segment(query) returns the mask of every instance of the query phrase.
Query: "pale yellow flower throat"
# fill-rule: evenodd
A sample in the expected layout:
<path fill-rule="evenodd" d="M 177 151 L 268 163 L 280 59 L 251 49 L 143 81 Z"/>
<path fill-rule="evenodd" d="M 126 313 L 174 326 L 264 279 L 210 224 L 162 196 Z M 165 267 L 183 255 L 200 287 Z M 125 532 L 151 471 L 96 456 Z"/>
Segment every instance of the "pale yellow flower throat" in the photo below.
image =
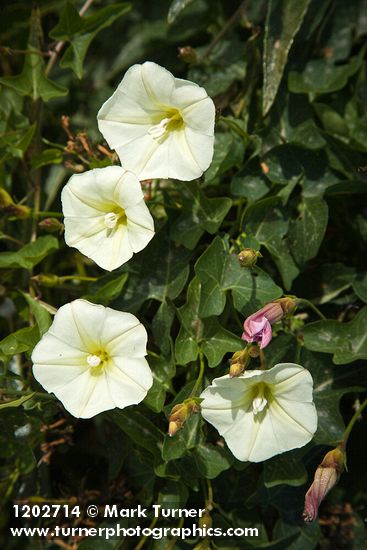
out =
<path fill-rule="evenodd" d="M 158 123 L 149 128 L 148 133 L 156 140 L 167 136 L 169 132 L 181 129 L 184 123 L 183 119 L 180 113 L 177 109 L 173 109 L 165 113 L 166 116 Z"/>
<path fill-rule="evenodd" d="M 120 224 L 125 224 L 127 223 L 127 219 L 126 214 L 124 209 L 120 208 L 115 211 L 112 211 L 105 214 L 104 219 L 104 224 L 106 228 L 112 230 Z"/>
<path fill-rule="evenodd" d="M 104 351 L 98 351 L 94 354 L 87 355 L 87 363 L 90 367 L 90 371 L 92 375 L 97 376 L 103 373 L 104 368 L 108 365 L 109 358 L 108 354 Z"/>

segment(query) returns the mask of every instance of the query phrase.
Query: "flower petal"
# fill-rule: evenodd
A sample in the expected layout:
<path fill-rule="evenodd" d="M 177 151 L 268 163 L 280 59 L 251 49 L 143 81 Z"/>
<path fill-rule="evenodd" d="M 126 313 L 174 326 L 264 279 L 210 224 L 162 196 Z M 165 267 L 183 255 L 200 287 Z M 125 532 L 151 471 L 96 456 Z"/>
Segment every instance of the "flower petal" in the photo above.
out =
<path fill-rule="evenodd" d="M 141 64 L 141 80 L 146 91 L 153 104 L 161 106 L 170 106 L 172 103 L 172 95 L 175 89 L 175 78 L 168 70 L 153 62 L 147 62 Z"/>
<path fill-rule="evenodd" d="M 161 144 L 154 150 L 146 164 L 143 173 L 144 179 L 149 174 L 154 174 L 150 177 L 160 177 L 178 179 L 188 181 L 200 177 L 202 171 L 191 151 L 186 140 L 184 130 L 171 132 Z"/>
<path fill-rule="evenodd" d="M 63 190 L 62 197 L 63 210 L 65 217 L 65 240 L 68 245 L 76 248 L 103 268 L 110 271 L 117 268 L 130 259 L 134 252 L 142 250 L 154 235 L 154 222 L 144 202 L 144 197 L 140 183 L 135 174 L 117 166 L 95 169 L 85 173 L 73 176 Z M 109 226 L 106 221 L 106 216 L 113 216 L 115 225 Z M 131 213 L 132 218 L 131 223 L 129 217 Z"/>
<path fill-rule="evenodd" d="M 215 108 L 212 100 L 206 95 L 206 97 L 196 102 L 187 105 L 181 112 L 182 116 L 187 127 L 194 132 L 206 135 L 213 138 L 214 134 Z"/>
<path fill-rule="evenodd" d="M 108 321 L 108 325 L 106 326 L 105 331 L 110 333 L 110 338 L 106 346 L 107 351 L 115 361 L 118 356 L 133 358 L 145 357 L 146 353 L 147 334 L 144 326 L 140 323 L 136 324 L 123 332 L 118 334 L 111 338 L 115 331 L 111 325 L 113 322 L 113 316 Z"/>
<path fill-rule="evenodd" d="M 153 383 L 153 379 L 151 371 L 145 358 L 139 357 L 138 358 L 124 357 L 124 358 L 120 357 L 114 357 L 112 363 L 115 368 L 116 366 L 115 372 L 126 385 L 130 384 L 133 387 L 139 389 L 146 394 L 152 385 Z M 140 401 L 146 396 L 144 395 Z"/>
<path fill-rule="evenodd" d="M 49 330 L 42 338 L 35 348 L 32 355 L 34 376 L 47 391 L 52 392 L 61 400 L 68 411 L 77 417 L 88 418 L 103 411 L 116 407 L 122 407 L 140 402 L 145 396 L 153 381 L 149 365 L 145 359 L 147 336 L 146 330 L 134 315 L 109 308 L 83 300 L 76 300 L 59 309 Z M 90 366 L 89 355 L 96 355 L 101 358 L 100 365 Z"/>
<path fill-rule="evenodd" d="M 186 127 L 184 131 L 184 136 L 186 141 L 187 147 L 195 161 L 195 162 L 199 167 L 202 172 L 206 170 L 211 163 L 213 155 L 214 145 L 214 137 L 199 132 L 190 128 L 191 127 Z"/>
<path fill-rule="evenodd" d="M 191 82 L 176 78 L 167 70 L 152 62 L 147 62 L 141 65 L 135 65 L 128 70 L 112 97 L 106 101 L 97 115 L 99 128 L 110 146 L 116 150 L 123 166 L 136 173 L 140 179 L 165 178 L 174 178 L 188 181 L 200 177 L 210 164 L 213 156 L 215 109 L 214 104 L 203 88 Z M 158 128 L 158 136 L 152 129 L 163 122 L 167 125 Z M 175 123 L 170 126 L 171 117 Z"/>
<path fill-rule="evenodd" d="M 247 371 L 239 377 L 230 379 L 228 375 L 214 380 L 212 384 L 200 395 L 204 399 L 201 405 L 203 417 L 215 426 L 224 438 L 233 454 L 240 460 L 249 460 L 255 462 L 263 461 L 275 455 L 307 444 L 312 438 L 317 428 L 317 416 L 316 409 L 312 401 L 312 378 L 309 372 L 298 364 L 284 363 L 264 371 L 259 370 Z M 262 399 L 266 404 L 261 411 L 256 411 L 253 406 L 256 399 Z"/>

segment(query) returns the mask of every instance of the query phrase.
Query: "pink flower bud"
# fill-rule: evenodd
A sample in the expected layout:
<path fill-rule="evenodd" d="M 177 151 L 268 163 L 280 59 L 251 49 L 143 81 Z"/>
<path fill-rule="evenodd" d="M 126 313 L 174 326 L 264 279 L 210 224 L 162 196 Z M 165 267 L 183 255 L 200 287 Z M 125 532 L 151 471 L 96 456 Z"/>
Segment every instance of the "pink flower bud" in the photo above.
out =
<path fill-rule="evenodd" d="M 319 506 L 326 495 L 336 484 L 344 467 L 345 460 L 345 456 L 342 450 L 337 448 L 326 454 L 322 462 L 318 467 L 314 476 L 314 480 L 305 497 L 305 503 L 303 517 L 306 522 L 311 522 L 315 520 L 318 514 Z"/>
<path fill-rule="evenodd" d="M 244 323 L 244 331 L 241 337 L 244 340 L 248 342 L 258 342 L 260 345 L 260 349 L 265 348 L 270 342 L 272 338 L 272 332 L 271 325 L 280 320 L 284 315 L 284 310 L 279 302 L 271 302 L 247 318 Z"/>

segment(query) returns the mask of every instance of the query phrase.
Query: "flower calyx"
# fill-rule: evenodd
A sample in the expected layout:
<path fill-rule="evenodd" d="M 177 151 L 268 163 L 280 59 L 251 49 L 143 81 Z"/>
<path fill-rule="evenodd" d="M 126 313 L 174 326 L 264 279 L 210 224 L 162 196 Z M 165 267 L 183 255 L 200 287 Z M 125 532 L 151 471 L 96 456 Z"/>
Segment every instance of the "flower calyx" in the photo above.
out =
<path fill-rule="evenodd" d="M 296 308 L 298 304 L 298 299 L 294 296 L 286 296 L 277 300 L 274 300 L 274 303 L 279 303 L 283 311 L 284 315 L 287 315 L 293 313 Z"/>
<path fill-rule="evenodd" d="M 168 433 L 170 437 L 173 437 L 177 432 L 183 428 L 184 424 L 189 417 L 193 414 L 200 412 L 201 408 L 200 405 L 202 399 L 196 397 L 192 397 L 187 399 L 182 403 L 176 404 L 172 409 L 169 418 L 169 426 Z"/>
<path fill-rule="evenodd" d="M 248 346 L 242 350 L 235 352 L 230 360 L 230 365 L 229 374 L 231 378 L 238 377 L 244 372 L 248 365 L 250 361 L 250 349 L 254 346 Z"/>

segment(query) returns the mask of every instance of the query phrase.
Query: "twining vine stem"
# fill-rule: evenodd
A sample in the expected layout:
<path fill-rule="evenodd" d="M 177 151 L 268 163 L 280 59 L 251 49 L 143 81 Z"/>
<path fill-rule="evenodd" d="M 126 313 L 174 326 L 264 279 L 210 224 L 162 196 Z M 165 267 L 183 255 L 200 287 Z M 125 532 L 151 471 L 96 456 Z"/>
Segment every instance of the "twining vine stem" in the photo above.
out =
<path fill-rule="evenodd" d="M 346 428 L 343 436 L 342 445 L 345 449 L 350 434 L 356 422 L 367 405 L 367 397 L 357 410 L 349 422 L 347 428 Z"/>
<path fill-rule="evenodd" d="M 299 302 L 299 304 L 304 304 L 304 305 L 309 307 L 323 320 L 327 320 L 327 319 L 319 309 L 310 301 L 306 299 L 303 298 L 298 300 Z"/>
<path fill-rule="evenodd" d="M 202 351 L 199 351 L 199 374 L 197 379 L 191 392 L 190 397 L 195 396 L 199 389 L 202 381 L 205 369 L 205 365 L 203 353 Z"/>

